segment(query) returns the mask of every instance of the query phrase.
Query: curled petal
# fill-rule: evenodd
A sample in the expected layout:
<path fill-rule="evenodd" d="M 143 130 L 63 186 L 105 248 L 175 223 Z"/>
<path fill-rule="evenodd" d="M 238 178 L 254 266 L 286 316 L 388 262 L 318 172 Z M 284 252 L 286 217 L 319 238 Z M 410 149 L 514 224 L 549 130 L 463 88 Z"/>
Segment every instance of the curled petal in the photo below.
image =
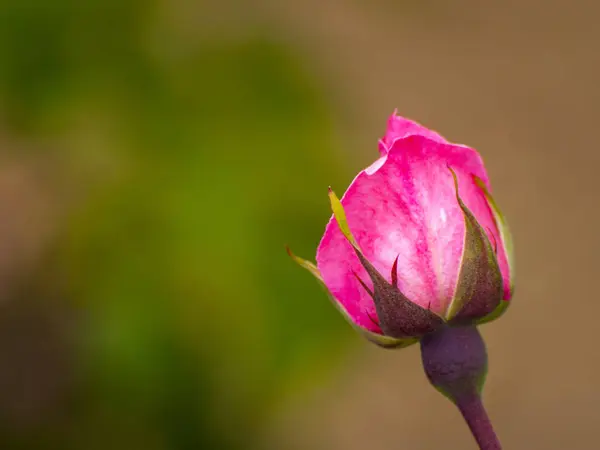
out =
<path fill-rule="evenodd" d="M 434 131 L 427 128 L 417 122 L 397 115 L 397 109 L 388 119 L 386 134 L 379 142 L 379 150 L 382 155 L 386 155 L 393 145 L 396 140 L 405 138 L 412 135 L 419 135 L 427 137 L 432 140 L 446 143 L 446 139 Z"/>

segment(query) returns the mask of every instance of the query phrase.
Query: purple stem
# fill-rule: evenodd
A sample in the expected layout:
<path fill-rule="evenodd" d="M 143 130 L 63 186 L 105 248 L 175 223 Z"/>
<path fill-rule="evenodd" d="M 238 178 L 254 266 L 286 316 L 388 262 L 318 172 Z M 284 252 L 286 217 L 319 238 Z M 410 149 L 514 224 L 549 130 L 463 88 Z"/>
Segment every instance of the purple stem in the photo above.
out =
<path fill-rule="evenodd" d="M 458 407 L 469 427 L 481 450 L 501 450 L 501 445 L 495 433 L 492 425 L 479 395 L 473 394 L 457 399 L 456 403 Z"/>
<path fill-rule="evenodd" d="M 432 385 L 457 405 L 477 442 L 481 450 L 500 450 L 501 446 L 482 403 L 480 395 L 487 371 L 487 354 L 484 342 L 476 326 L 445 326 L 421 338 L 422 361 L 425 372 Z"/>

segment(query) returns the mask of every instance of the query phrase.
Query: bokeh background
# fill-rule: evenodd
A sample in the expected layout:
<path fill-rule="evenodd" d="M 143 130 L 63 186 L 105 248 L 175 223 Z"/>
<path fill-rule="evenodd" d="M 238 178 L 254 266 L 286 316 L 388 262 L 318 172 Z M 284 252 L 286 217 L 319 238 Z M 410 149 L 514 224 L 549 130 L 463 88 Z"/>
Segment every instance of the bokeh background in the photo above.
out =
<path fill-rule="evenodd" d="M 330 184 L 341 194 L 356 172 L 375 159 L 377 143 L 394 108 L 456 140 L 476 147 L 486 159 L 496 196 L 511 223 L 517 246 L 517 293 L 504 319 L 483 327 L 492 361 L 484 401 L 507 449 L 597 449 L 600 357 L 597 336 L 600 219 L 597 184 L 600 155 L 596 138 L 600 113 L 599 4 L 583 1 L 359 0 L 0 0 L 0 449 L 146 450 L 237 449 L 296 450 L 468 449 L 476 446 L 455 408 L 428 385 L 420 369 L 418 346 L 394 353 L 364 343 L 341 318 L 312 279 L 287 258 L 283 246 L 289 243 L 299 255 L 311 258 L 329 214 L 326 189 Z"/>

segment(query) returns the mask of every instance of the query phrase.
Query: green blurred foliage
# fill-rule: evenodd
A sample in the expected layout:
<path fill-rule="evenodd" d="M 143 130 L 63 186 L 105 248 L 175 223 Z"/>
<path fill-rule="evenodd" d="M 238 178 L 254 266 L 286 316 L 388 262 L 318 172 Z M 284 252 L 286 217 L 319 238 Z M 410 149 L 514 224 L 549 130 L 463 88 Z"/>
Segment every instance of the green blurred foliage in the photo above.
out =
<path fill-rule="evenodd" d="M 40 299 L 66 298 L 69 311 L 76 311 L 74 380 L 64 407 L 67 413 L 59 425 L 49 419 L 22 433 L 3 426 L 0 436 L 1 448 L 146 449 L 255 448 L 261 428 L 275 408 L 326 374 L 351 332 L 310 277 L 288 260 L 283 247 L 288 242 L 299 255 L 311 257 L 329 214 L 325 187 L 343 183 L 333 155 L 332 127 L 316 81 L 291 49 L 280 45 L 267 29 L 243 38 L 184 41 L 176 26 L 160 19 L 165 3 L 136 0 L 55 0 L 51 1 L 4 0 L 0 7 L 0 112 L 6 131 L 24 140 L 51 142 L 61 181 L 74 196 L 64 223 L 42 270 L 47 276 L 32 279 Z"/>

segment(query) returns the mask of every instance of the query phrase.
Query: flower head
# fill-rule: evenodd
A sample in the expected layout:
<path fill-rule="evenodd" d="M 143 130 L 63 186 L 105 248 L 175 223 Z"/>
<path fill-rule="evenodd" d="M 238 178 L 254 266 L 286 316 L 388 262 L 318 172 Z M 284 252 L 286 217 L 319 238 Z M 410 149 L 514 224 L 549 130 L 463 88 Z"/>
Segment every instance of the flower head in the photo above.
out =
<path fill-rule="evenodd" d="M 340 201 L 331 189 L 329 194 L 333 213 L 318 248 L 315 265 L 294 256 L 297 261 L 310 270 L 325 285 L 336 305 L 352 324 L 372 341 L 387 347 L 407 346 L 445 324 L 481 323 L 497 317 L 507 306 L 512 294 L 512 244 L 506 223 L 491 197 L 489 180 L 480 156 L 473 148 L 449 142 L 437 133 L 394 113 L 389 120 L 386 134 L 379 142 L 380 158 L 355 177 Z"/>

